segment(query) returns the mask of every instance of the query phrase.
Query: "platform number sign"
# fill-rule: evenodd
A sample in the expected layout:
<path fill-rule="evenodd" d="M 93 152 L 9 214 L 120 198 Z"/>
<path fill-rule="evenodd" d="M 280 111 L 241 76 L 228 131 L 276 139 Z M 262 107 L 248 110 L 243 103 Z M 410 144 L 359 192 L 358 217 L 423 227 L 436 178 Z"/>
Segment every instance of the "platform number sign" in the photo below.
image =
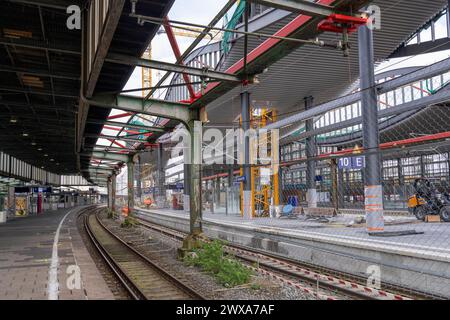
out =
<path fill-rule="evenodd" d="M 348 157 L 340 158 L 338 162 L 338 167 L 339 169 L 348 170 L 356 170 L 365 168 L 365 157 L 363 156 L 357 156 L 355 157 Z"/>

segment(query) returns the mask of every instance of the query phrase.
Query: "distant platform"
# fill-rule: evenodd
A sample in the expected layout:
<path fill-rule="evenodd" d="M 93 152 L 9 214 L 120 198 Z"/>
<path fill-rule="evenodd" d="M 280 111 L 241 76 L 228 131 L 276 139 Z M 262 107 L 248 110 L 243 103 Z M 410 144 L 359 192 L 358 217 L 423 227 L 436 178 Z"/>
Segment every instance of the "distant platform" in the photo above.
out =
<path fill-rule="evenodd" d="M 369 267 L 374 265 L 380 267 L 382 280 L 438 296 L 450 297 L 450 223 L 425 223 L 417 221 L 414 217 L 387 217 L 386 232 L 393 232 L 414 230 L 422 234 L 382 237 L 373 237 L 368 234 L 364 225 L 350 225 L 356 215 L 342 215 L 326 220 L 308 220 L 304 215 L 297 218 L 262 218 L 246 219 L 235 215 L 213 214 L 207 213 L 202 216 L 205 235 L 248 246 L 266 250 L 294 259 L 360 275 L 365 275 Z M 183 231 L 189 231 L 188 213 L 182 211 L 153 209 L 149 210 L 137 209 L 145 219 Z"/>
<path fill-rule="evenodd" d="M 50 296 L 60 300 L 113 299 L 115 299 L 97 268 L 85 246 L 76 226 L 76 219 L 81 207 L 69 209 L 63 209 L 35 216 L 12 220 L 0 225 L 0 300 L 44 300 L 49 299 L 49 292 L 53 291 Z M 81 285 L 80 289 L 72 287 L 75 282 L 68 281 L 72 284 L 67 285 L 68 277 L 74 275 L 77 266 L 81 272 Z M 64 217 L 66 217 L 59 231 L 59 239 L 56 244 L 57 252 L 57 261 L 54 252 L 55 237 L 59 225 Z M 52 260 L 57 269 L 57 277 L 50 276 L 50 270 L 52 266 Z"/>

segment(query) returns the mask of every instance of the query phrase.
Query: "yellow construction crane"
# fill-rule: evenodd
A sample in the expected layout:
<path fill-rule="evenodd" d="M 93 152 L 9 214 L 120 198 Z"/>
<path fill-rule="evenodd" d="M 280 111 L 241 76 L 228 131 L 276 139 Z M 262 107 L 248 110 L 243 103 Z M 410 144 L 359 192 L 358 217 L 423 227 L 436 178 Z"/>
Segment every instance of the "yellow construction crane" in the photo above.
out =
<path fill-rule="evenodd" d="M 153 78 L 152 75 L 152 71 L 150 68 L 146 68 L 142 67 L 141 69 L 142 75 L 142 88 L 148 88 L 152 86 L 152 82 Z M 142 58 L 145 59 L 151 60 L 152 58 L 152 49 L 150 45 L 145 51 Z M 146 97 L 150 91 L 151 90 L 143 90 L 142 93 L 142 97 Z"/>
<path fill-rule="evenodd" d="M 172 27 L 173 33 L 177 36 L 185 37 L 196 38 L 203 32 L 204 29 L 191 27 L 187 30 L 182 28 Z M 152 70 L 148 68 L 142 68 L 142 88 L 147 88 L 152 86 L 153 79 L 152 74 Z M 214 31 L 209 33 L 210 37 L 213 39 L 220 41 L 223 39 L 223 31 Z M 152 49 L 150 45 L 144 53 L 142 58 L 150 60 L 152 59 Z M 142 96 L 144 97 L 148 96 L 149 90 L 142 90 Z M 166 33 L 162 27 L 157 34 L 161 34 Z"/>
<path fill-rule="evenodd" d="M 196 38 L 202 33 L 203 33 L 203 29 L 199 28 L 192 27 L 186 28 L 181 28 L 173 26 L 172 27 L 173 33 L 177 36 Z M 212 31 L 208 33 L 208 35 L 211 39 L 212 40 L 216 40 L 220 41 L 223 39 L 223 35 L 224 35 L 223 31 Z M 161 34 L 165 33 L 165 31 L 162 27 L 157 33 L 157 34 Z"/>

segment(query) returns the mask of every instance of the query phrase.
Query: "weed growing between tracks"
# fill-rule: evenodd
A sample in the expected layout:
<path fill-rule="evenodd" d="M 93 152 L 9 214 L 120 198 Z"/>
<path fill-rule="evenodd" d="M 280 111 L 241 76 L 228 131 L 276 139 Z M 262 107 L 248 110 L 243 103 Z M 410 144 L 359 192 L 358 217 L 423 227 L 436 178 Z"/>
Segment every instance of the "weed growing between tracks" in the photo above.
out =
<path fill-rule="evenodd" d="M 120 226 L 123 228 L 131 228 L 137 226 L 138 223 L 135 218 L 130 217 L 126 217 L 123 222 L 122 222 Z"/>
<path fill-rule="evenodd" d="M 212 274 L 217 279 L 219 283 L 226 287 L 231 287 L 246 284 L 250 281 L 253 272 L 247 268 L 233 257 L 224 253 L 223 242 L 216 240 L 210 243 L 204 243 L 201 248 L 195 250 L 191 255 L 187 255 L 184 260 L 187 264 L 199 267 L 203 270 Z"/>

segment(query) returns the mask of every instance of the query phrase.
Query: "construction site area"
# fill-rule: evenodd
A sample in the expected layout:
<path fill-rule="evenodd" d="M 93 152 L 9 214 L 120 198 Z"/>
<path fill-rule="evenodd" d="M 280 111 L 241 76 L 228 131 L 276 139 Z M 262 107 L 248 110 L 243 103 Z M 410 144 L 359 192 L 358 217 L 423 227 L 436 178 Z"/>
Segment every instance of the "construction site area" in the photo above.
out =
<path fill-rule="evenodd" d="M 3 0 L 0 12 L 0 294 L 2 300 L 448 300 L 450 293 L 450 0 L 314 0 L 156 0 Z M 271 314 L 263 307 L 252 314 Z M 190 315 L 189 310 L 181 309 L 179 314 Z"/>

